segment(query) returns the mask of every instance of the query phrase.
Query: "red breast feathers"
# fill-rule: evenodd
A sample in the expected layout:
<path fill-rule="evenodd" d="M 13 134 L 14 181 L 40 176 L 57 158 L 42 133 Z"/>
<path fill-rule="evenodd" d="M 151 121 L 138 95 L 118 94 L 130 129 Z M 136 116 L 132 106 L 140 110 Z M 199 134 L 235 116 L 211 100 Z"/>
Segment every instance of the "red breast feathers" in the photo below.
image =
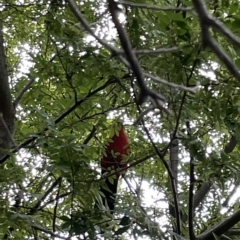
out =
<path fill-rule="evenodd" d="M 121 163 L 124 158 L 124 155 L 128 155 L 129 146 L 128 144 L 128 140 L 125 133 L 123 128 L 121 128 L 118 133 L 113 136 L 111 140 L 105 147 L 106 149 L 106 153 L 103 157 L 101 161 L 101 166 L 106 169 L 110 167 L 118 168 L 119 167 L 125 167 L 128 165 L 127 164 L 124 160 L 124 163 Z"/>

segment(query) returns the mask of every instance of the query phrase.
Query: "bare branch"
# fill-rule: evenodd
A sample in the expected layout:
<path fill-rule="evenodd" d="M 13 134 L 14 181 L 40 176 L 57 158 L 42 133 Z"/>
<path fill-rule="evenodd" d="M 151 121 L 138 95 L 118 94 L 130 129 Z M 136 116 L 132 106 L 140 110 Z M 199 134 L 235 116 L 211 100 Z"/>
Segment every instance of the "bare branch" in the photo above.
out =
<path fill-rule="evenodd" d="M 240 81 L 240 72 L 239 70 L 232 60 L 229 56 L 217 42 L 215 39 L 209 36 L 209 38 L 204 41 L 208 43 L 207 44 L 213 51 L 217 56 L 226 66 L 230 72 L 236 79 Z"/>
<path fill-rule="evenodd" d="M 198 13 L 201 29 L 201 31 L 203 47 L 210 47 L 217 56 L 225 65 L 230 72 L 236 79 L 240 81 L 240 74 L 239 70 L 228 55 L 217 42 L 210 34 L 209 29 L 209 27 L 212 27 L 218 31 L 226 37 L 231 41 L 237 46 L 240 47 L 240 39 L 232 33 L 221 23 L 208 13 L 204 0 L 192 0 L 193 3 L 195 7 L 196 12 Z"/>
<path fill-rule="evenodd" d="M 166 80 L 162 79 L 158 77 L 148 73 L 144 73 L 144 76 L 152 79 L 156 82 L 158 82 L 165 85 L 173 88 L 182 90 L 190 92 L 195 93 L 199 86 L 198 85 L 194 87 L 187 87 L 183 85 L 181 85 L 175 84 Z"/>
<path fill-rule="evenodd" d="M 240 38 L 235 35 L 226 27 L 217 19 L 212 16 L 212 15 L 208 13 L 207 9 L 203 0 L 193 0 L 193 2 L 199 15 L 199 18 L 200 16 L 202 22 L 207 25 L 210 26 L 216 30 L 228 39 L 235 45 L 238 47 L 240 47 Z"/>
<path fill-rule="evenodd" d="M 134 126 L 138 126 L 141 122 L 144 116 L 147 115 L 147 114 L 155 109 L 155 106 L 151 106 L 149 107 L 144 111 L 142 111 L 140 115 L 138 117 L 133 124 Z"/>
<path fill-rule="evenodd" d="M 215 238 L 213 234 L 213 233 L 219 236 L 223 234 L 229 230 L 232 227 L 240 221 L 240 209 L 233 214 L 233 215 L 229 217 L 224 221 L 216 224 L 211 228 L 198 236 L 197 237 L 196 239 L 199 240 L 214 240 Z"/>
<path fill-rule="evenodd" d="M 136 55 L 143 55 L 160 54 L 167 53 L 176 52 L 180 50 L 176 47 L 172 47 L 170 48 L 166 48 L 151 50 L 144 49 L 140 50 L 133 50 L 133 53 Z M 125 51 L 118 50 L 118 55 L 125 55 Z"/>
<path fill-rule="evenodd" d="M 194 9 L 191 7 L 169 7 L 167 6 L 165 7 L 153 5 L 143 4 L 131 2 L 120 1 L 116 2 L 125 6 L 127 6 L 139 8 L 154 10 L 171 11 L 190 11 Z"/>

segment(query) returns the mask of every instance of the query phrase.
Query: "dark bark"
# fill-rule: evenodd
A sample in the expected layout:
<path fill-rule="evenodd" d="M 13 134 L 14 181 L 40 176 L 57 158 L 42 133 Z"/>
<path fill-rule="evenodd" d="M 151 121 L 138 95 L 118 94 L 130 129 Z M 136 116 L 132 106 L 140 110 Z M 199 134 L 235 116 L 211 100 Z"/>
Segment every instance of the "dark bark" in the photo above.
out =
<path fill-rule="evenodd" d="M 3 29 L 2 21 L 0 18 L 0 159 L 5 155 L 5 152 L 1 150 L 2 149 L 7 149 L 11 148 L 12 144 L 13 144 L 12 137 L 14 130 L 14 111 L 10 90 L 8 79 L 7 67 L 6 58 L 4 50 L 4 43 L 3 34 L 2 27 Z"/>

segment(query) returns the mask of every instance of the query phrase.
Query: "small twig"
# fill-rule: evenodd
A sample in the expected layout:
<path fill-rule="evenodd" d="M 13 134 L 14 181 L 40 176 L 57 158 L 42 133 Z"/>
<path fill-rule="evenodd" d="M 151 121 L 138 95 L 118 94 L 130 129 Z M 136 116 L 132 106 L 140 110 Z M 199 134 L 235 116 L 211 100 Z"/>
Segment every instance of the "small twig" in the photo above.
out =
<path fill-rule="evenodd" d="M 142 120 L 145 115 L 147 115 L 147 114 L 155 109 L 155 106 L 151 106 L 144 111 L 142 111 L 139 115 L 137 119 L 133 124 L 134 126 L 138 126 L 139 124 Z"/>
<path fill-rule="evenodd" d="M 126 170 L 131 168 L 139 164 L 144 162 L 149 159 L 157 155 L 156 153 L 149 155 L 148 155 L 138 160 L 137 160 L 134 162 L 125 167 L 122 168 L 122 167 L 113 172 L 109 173 L 111 174 L 105 175 L 102 177 L 101 178 L 101 179 L 96 180 L 97 182 L 108 178 L 119 173 L 126 171 Z"/>
<path fill-rule="evenodd" d="M 18 96 L 16 98 L 13 104 L 14 106 L 15 109 L 18 105 L 20 101 L 25 93 L 26 92 L 28 91 L 34 82 L 35 80 L 35 78 L 32 78 L 29 73 L 28 76 L 30 79 L 28 82 L 23 88 L 20 92 Z"/>
<path fill-rule="evenodd" d="M 70 191 L 65 193 L 64 193 L 60 195 L 54 199 L 52 199 L 48 201 L 40 207 L 39 208 L 38 210 L 42 210 L 49 204 L 55 202 L 55 201 L 70 195 L 71 193 L 72 195 L 72 191 Z"/>
<path fill-rule="evenodd" d="M 41 204 L 47 197 L 48 195 L 52 193 L 53 189 L 62 181 L 62 177 L 58 177 L 60 178 L 56 179 L 45 193 L 37 202 L 32 208 L 29 212 L 28 215 L 32 215 L 37 211 Z"/>
<path fill-rule="evenodd" d="M 151 50 L 146 49 L 138 50 L 133 50 L 133 53 L 136 55 L 141 55 L 160 54 L 167 53 L 176 52 L 180 50 L 176 47 L 172 47 L 170 48 L 166 48 Z M 118 55 L 125 55 L 125 51 L 118 50 Z"/>
<path fill-rule="evenodd" d="M 34 224 L 30 224 L 31 227 L 35 229 L 48 234 L 52 237 L 66 240 L 70 238 L 64 237 L 61 236 L 61 235 L 53 233 L 51 230 L 43 228 Z"/>
<path fill-rule="evenodd" d="M 55 198 L 56 202 L 55 203 L 53 215 L 53 218 L 52 227 L 54 233 L 56 230 L 56 225 L 57 211 L 58 203 L 60 192 L 61 187 L 62 179 L 61 179 L 58 184 L 59 184 L 59 185 L 56 197 Z"/>
<path fill-rule="evenodd" d="M 151 74 L 147 73 L 143 73 L 145 77 L 147 77 L 153 79 L 155 81 L 168 86 L 173 88 L 182 90 L 190 92 L 195 93 L 196 91 L 199 87 L 198 83 L 195 87 L 187 87 L 183 85 L 179 85 L 168 81 L 160 78 Z"/>
<path fill-rule="evenodd" d="M 87 137 L 84 141 L 83 143 L 84 145 L 88 144 L 88 143 L 94 136 L 96 131 L 96 127 L 94 125 L 91 131 Z"/>

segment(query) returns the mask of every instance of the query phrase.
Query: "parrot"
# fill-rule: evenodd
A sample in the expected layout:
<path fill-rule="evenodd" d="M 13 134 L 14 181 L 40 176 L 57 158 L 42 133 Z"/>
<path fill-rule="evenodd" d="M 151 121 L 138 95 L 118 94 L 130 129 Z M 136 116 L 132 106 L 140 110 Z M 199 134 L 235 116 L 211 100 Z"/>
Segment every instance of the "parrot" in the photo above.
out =
<path fill-rule="evenodd" d="M 124 168 L 128 166 L 127 162 L 122 162 L 123 158 L 129 154 L 129 144 L 128 139 L 125 132 L 123 128 L 123 126 L 121 126 L 120 130 L 117 131 L 111 139 L 105 146 L 106 152 L 101 159 L 101 175 L 103 176 L 107 173 L 109 174 L 111 169 L 115 171 L 120 168 Z M 116 173 L 115 176 L 111 176 L 111 182 L 108 178 L 106 179 L 105 180 L 105 187 L 101 186 L 100 191 L 101 193 L 102 191 L 103 196 L 101 196 L 103 204 L 106 206 L 107 205 L 109 209 L 111 214 L 113 214 L 115 206 L 115 202 L 118 184 L 119 176 L 120 178 L 120 173 Z"/>

